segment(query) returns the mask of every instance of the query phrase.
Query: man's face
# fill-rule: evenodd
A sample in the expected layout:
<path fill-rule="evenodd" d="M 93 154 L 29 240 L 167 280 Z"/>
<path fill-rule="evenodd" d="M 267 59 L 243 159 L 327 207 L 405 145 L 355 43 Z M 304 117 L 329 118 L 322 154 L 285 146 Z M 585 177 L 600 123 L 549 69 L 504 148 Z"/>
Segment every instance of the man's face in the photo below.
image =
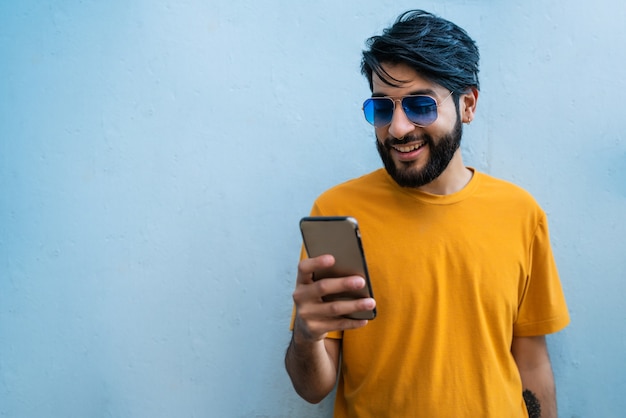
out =
<path fill-rule="evenodd" d="M 388 96 L 394 99 L 399 99 L 406 95 L 424 94 L 432 97 L 439 103 L 437 120 L 425 127 L 416 126 L 407 118 L 399 100 L 395 104 L 395 110 L 390 124 L 376 129 L 377 148 L 387 172 L 400 186 L 417 188 L 427 184 L 438 178 L 446 169 L 459 148 L 462 134 L 462 123 L 452 98 L 448 98 L 450 91 L 421 77 L 412 69 L 405 64 L 383 65 L 384 70 L 396 80 L 402 80 L 399 87 L 390 86 L 382 81 L 375 73 L 373 77 L 373 96 Z"/>

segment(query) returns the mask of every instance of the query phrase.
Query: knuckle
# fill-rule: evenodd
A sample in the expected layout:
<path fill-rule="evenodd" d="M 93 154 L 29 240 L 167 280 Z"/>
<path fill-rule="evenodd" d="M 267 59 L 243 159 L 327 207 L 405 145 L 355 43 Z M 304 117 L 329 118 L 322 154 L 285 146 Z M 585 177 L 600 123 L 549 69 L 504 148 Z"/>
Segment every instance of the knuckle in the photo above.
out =
<path fill-rule="evenodd" d="M 321 295 L 322 294 L 328 294 L 330 289 L 329 290 L 330 282 L 327 280 L 320 280 L 316 282 L 317 287 Z"/>
<path fill-rule="evenodd" d="M 303 260 L 299 262 L 297 268 L 297 272 L 300 274 L 306 274 L 306 260 Z"/>
<path fill-rule="evenodd" d="M 292 294 L 292 297 L 293 301 L 297 304 L 303 300 L 303 293 L 302 289 L 298 288 L 296 288 Z"/>
<path fill-rule="evenodd" d="M 315 282 L 319 291 L 321 295 L 327 295 L 335 293 L 339 293 L 344 288 L 342 287 L 343 283 L 342 280 L 337 278 L 328 278 L 326 279 L 319 280 Z"/>
<path fill-rule="evenodd" d="M 335 302 L 331 302 L 333 303 L 328 303 L 328 310 L 330 315 L 333 316 L 339 316 L 343 314 L 340 304 L 339 304 Z"/>

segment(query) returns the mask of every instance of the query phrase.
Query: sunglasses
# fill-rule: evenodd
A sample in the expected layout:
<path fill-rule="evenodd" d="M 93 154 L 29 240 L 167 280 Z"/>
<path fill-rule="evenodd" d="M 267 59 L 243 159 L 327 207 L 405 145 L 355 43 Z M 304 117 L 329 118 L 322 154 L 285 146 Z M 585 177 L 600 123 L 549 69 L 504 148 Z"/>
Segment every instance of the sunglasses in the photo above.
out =
<path fill-rule="evenodd" d="M 366 100 L 363 105 L 363 110 L 366 121 L 378 128 L 383 127 L 391 123 L 396 104 L 399 101 L 406 116 L 412 123 L 420 127 L 425 127 L 435 122 L 438 116 L 437 108 L 443 104 L 454 92 L 449 92 L 451 93 L 438 104 L 435 98 L 425 95 L 409 95 L 396 99 L 387 96 L 383 97 L 372 97 Z"/>

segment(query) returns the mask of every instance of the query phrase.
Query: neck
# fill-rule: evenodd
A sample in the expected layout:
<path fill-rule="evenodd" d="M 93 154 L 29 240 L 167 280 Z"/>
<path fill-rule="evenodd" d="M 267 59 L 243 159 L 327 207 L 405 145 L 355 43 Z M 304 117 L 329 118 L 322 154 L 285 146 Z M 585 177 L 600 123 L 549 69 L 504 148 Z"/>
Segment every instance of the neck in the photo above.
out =
<path fill-rule="evenodd" d="M 418 188 L 418 190 L 428 193 L 438 195 L 447 195 L 455 193 L 463 189 L 469 182 L 474 173 L 464 165 L 460 148 L 455 153 L 448 166 L 441 175 L 431 182 Z"/>

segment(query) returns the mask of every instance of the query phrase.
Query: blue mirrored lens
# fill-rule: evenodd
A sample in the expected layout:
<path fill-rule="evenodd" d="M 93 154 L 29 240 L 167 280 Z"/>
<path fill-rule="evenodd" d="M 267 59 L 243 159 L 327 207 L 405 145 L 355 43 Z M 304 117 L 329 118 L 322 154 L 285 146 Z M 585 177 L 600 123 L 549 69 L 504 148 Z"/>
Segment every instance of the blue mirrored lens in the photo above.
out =
<path fill-rule="evenodd" d="M 365 118 L 368 122 L 376 127 L 381 127 L 390 123 L 392 119 L 394 107 L 394 102 L 388 98 L 371 98 L 364 101 L 363 108 Z"/>
<path fill-rule="evenodd" d="M 428 96 L 408 96 L 403 98 L 402 105 L 404 111 L 408 119 L 415 124 L 421 126 L 426 126 L 432 124 L 437 118 L 437 104 L 435 100 Z"/>

